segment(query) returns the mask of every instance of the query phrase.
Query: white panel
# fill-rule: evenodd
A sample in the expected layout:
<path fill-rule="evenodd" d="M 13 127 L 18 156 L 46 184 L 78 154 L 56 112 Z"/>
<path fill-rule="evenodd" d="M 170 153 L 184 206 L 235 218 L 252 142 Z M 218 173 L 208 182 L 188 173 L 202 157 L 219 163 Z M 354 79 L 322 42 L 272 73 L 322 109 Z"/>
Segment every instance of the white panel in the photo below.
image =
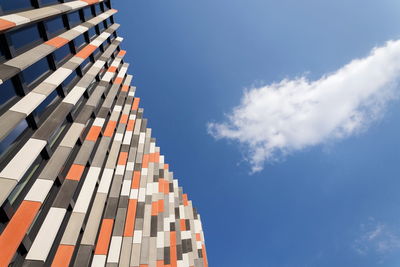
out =
<path fill-rule="evenodd" d="M 0 18 L 14 23 L 18 26 L 19 25 L 30 22 L 31 21 L 27 18 L 16 14 L 10 14 L 12 15 L 1 16 Z"/>
<path fill-rule="evenodd" d="M 65 68 L 62 67 L 58 69 L 52 74 L 47 78 L 44 81 L 44 82 L 59 86 L 72 72 L 72 70 Z"/>
<path fill-rule="evenodd" d="M 164 155 L 160 155 L 160 157 L 158 158 L 160 158 L 159 162 L 160 164 L 164 164 Z"/>
<path fill-rule="evenodd" d="M 135 120 L 136 118 L 136 114 L 131 114 L 129 117 L 130 120 Z"/>
<path fill-rule="evenodd" d="M 131 180 L 124 180 L 123 183 L 121 191 L 121 196 L 129 196 L 131 183 Z"/>
<path fill-rule="evenodd" d="M 99 60 L 97 60 L 93 65 L 93 66 L 101 69 L 104 65 L 105 63 L 105 61 Z"/>
<path fill-rule="evenodd" d="M 114 75 L 114 73 L 112 72 L 106 72 L 102 78 L 101 80 L 104 81 L 109 82 L 112 78 Z"/>
<path fill-rule="evenodd" d="M 37 179 L 29 191 L 25 198 L 25 200 L 30 201 L 37 201 L 43 203 L 45 199 L 53 184 L 53 180 Z"/>
<path fill-rule="evenodd" d="M 142 241 L 142 231 L 136 230 L 135 229 L 132 241 L 132 243 L 140 244 Z"/>
<path fill-rule="evenodd" d="M 77 200 L 73 211 L 75 212 L 86 213 L 89 204 L 100 172 L 102 168 L 96 167 L 90 167 L 83 185 Z"/>
<path fill-rule="evenodd" d="M 138 201 L 143 202 L 145 201 L 145 190 L 144 188 L 140 188 L 139 191 Z"/>
<path fill-rule="evenodd" d="M 145 133 L 141 132 L 139 138 L 139 144 L 144 144 L 145 142 Z"/>
<path fill-rule="evenodd" d="M 154 153 L 155 151 L 155 143 L 153 142 L 151 143 L 150 144 L 150 153 Z"/>
<path fill-rule="evenodd" d="M 71 2 L 62 4 L 64 6 L 71 7 L 72 9 L 76 9 L 81 7 L 89 5 L 86 2 L 82 1 L 75 1 Z"/>
<path fill-rule="evenodd" d="M 115 173 L 117 175 L 123 175 L 124 173 L 125 165 L 117 165 Z"/>
<path fill-rule="evenodd" d="M 146 176 L 148 173 L 148 168 L 142 168 L 141 173 L 142 176 Z"/>
<path fill-rule="evenodd" d="M 121 112 L 122 108 L 122 106 L 120 105 L 115 105 L 113 110 L 119 112 L 117 113 Z"/>
<path fill-rule="evenodd" d="M 157 248 L 163 248 L 164 246 L 164 232 L 157 232 Z"/>
<path fill-rule="evenodd" d="M 152 195 L 153 193 L 153 188 L 152 183 L 148 183 L 146 189 L 146 195 Z"/>
<path fill-rule="evenodd" d="M 134 162 L 127 162 L 126 169 L 128 171 L 133 171 L 134 169 Z"/>
<path fill-rule="evenodd" d="M 123 136 L 124 135 L 120 133 L 116 133 L 115 136 L 114 141 L 120 141 L 118 142 L 122 141 Z"/>
<path fill-rule="evenodd" d="M 118 263 L 119 261 L 119 257 L 122 241 L 122 236 L 113 236 L 111 240 L 111 242 L 107 260 L 108 263 Z"/>
<path fill-rule="evenodd" d="M 104 125 L 105 121 L 105 119 L 103 118 L 96 118 L 93 123 L 93 124 L 91 125 L 96 126 L 102 127 Z"/>
<path fill-rule="evenodd" d="M 69 103 L 74 105 L 77 103 L 84 93 L 86 89 L 86 88 L 81 87 L 77 86 L 75 86 L 68 94 L 64 99 L 63 102 L 65 103 Z"/>
<path fill-rule="evenodd" d="M 19 151 L 0 173 L 0 177 L 8 178 L 19 181 L 40 153 L 45 146 L 47 142 L 46 141 L 30 138 L 27 142 Z"/>
<path fill-rule="evenodd" d="M 66 209 L 57 208 L 51 207 L 43 223 L 42 224 L 40 229 L 25 259 L 45 261 L 49 253 L 57 234 L 66 212 Z"/>
<path fill-rule="evenodd" d="M 45 95 L 33 92 L 30 92 L 20 100 L 13 106 L 10 109 L 10 110 L 22 113 L 29 115 L 34 109 L 40 105 L 42 101 L 46 99 Z"/>
<path fill-rule="evenodd" d="M 97 192 L 102 193 L 108 194 L 108 193 L 112 179 L 113 175 L 113 169 L 105 168 L 103 172 L 101 180 L 99 185 L 98 190 Z"/>
<path fill-rule="evenodd" d="M 123 144 L 129 145 L 131 141 L 133 132 L 131 131 L 126 131 L 125 134 L 123 142 Z"/>
<path fill-rule="evenodd" d="M 94 255 L 92 263 L 92 265 L 90 266 L 95 267 L 101 267 L 105 266 L 106 259 L 106 255 Z"/>
<path fill-rule="evenodd" d="M 184 239 L 190 239 L 191 237 L 191 232 L 189 231 L 182 231 L 181 234 L 181 238 Z"/>
<path fill-rule="evenodd" d="M 88 29 L 88 28 L 84 26 L 79 25 L 71 29 L 77 31 L 80 33 L 83 33 L 87 31 Z"/>
<path fill-rule="evenodd" d="M 138 194 L 139 190 L 137 189 L 132 189 L 130 190 L 130 194 L 129 198 L 132 199 L 136 199 L 138 198 Z"/>

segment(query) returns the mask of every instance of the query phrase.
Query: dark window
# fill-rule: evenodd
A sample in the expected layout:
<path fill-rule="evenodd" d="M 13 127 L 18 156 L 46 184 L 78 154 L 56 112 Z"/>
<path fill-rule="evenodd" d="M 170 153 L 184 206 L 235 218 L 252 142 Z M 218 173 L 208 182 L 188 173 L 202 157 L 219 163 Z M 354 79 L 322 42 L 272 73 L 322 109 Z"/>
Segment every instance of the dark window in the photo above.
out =
<path fill-rule="evenodd" d="M 80 35 L 74 39 L 74 42 L 76 50 L 80 50 L 78 49 L 81 48 L 85 43 L 86 45 L 86 42 L 84 36 L 85 35 Z"/>
<path fill-rule="evenodd" d="M 81 19 L 78 11 L 70 13 L 69 12 L 68 17 L 69 23 L 71 27 L 77 26 L 76 25 L 81 23 Z"/>
<path fill-rule="evenodd" d="M 102 33 L 104 31 L 105 27 L 103 22 L 100 22 L 98 25 L 100 33 Z"/>
<path fill-rule="evenodd" d="M 90 62 L 89 57 L 87 58 L 82 62 L 80 66 L 81 66 L 81 70 L 83 71 L 87 69 L 88 66 L 89 68 L 89 64 Z"/>
<path fill-rule="evenodd" d="M 49 70 L 49 65 L 46 57 L 45 57 L 26 69 L 22 72 L 24 80 L 28 85 L 30 84 L 43 75 L 43 74 L 48 72 Z"/>
<path fill-rule="evenodd" d="M 95 28 L 93 27 L 88 30 L 89 39 L 92 40 L 96 37 L 96 35 Z"/>
<path fill-rule="evenodd" d="M 100 53 L 100 49 L 98 47 L 93 53 L 95 59 L 97 59 Z"/>
<path fill-rule="evenodd" d="M 68 87 L 71 83 L 77 76 L 77 75 L 76 71 L 72 72 L 62 83 L 63 87 Z"/>
<path fill-rule="evenodd" d="M 0 142 L 0 155 L 3 155 L 6 151 L 12 149 L 10 148 L 14 146 L 13 144 L 21 134 L 27 127 L 28 126 L 25 120 L 23 120 L 13 129 L 7 137 Z"/>
<path fill-rule="evenodd" d="M 58 95 L 56 90 L 54 90 L 35 110 L 35 112 L 39 117 L 45 111 L 48 106 L 50 106 L 53 101 L 55 101 Z"/>
<path fill-rule="evenodd" d="M 102 13 L 102 11 L 100 7 L 100 4 L 96 4 L 95 7 L 96 15 L 98 15 Z"/>
<path fill-rule="evenodd" d="M 42 6 L 50 5 L 59 3 L 59 1 L 57 0 L 42 0 L 40 1 Z"/>
<path fill-rule="evenodd" d="M 61 17 L 56 17 L 56 18 L 46 21 L 45 23 L 48 33 L 49 33 L 53 36 L 56 33 L 58 33 L 65 30 L 65 28 Z"/>
<path fill-rule="evenodd" d="M 57 63 L 59 63 L 61 62 L 71 54 L 70 48 L 68 44 L 65 45 L 59 48 L 53 52 L 54 56 L 55 59 Z"/>
<path fill-rule="evenodd" d="M 16 96 L 16 92 L 14 88 L 14 86 L 11 79 L 10 79 L 1 84 L 0 87 L 0 93 L 1 91 L 0 98 L 0 108 L 2 107 L 15 96 Z"/>
<path fill-rule="evenodd" d="M 37 25 L 35 24 L 36 25 L 29 26 L 13 32 L 10 35 L 11 42 L 15 49 L 18 49 L 23 47 L 31 43 L 40 39 L 41 39 Z"/>
<path fill-rule="evenodd" d="M 32 8 L 31 1 L 29 0 L 0 0 L 0 4 L 1 8 L 4 12 L 8 12 L 12 11 L 14 14 L 16 11 L 20 11 L 24 9 L 30 9 Z"/>
<path fill-rule="evenodd" d="M 111 26 L 113 24 L 111 20 L 111 17 L 109 17 L 106 21 L 108 26 L 107 27 Z"/>
<path fill-rule="evenodd" d="M 92 12 L 91 7 L 87 7 L 83 9 L 83 11 L 84 17 L 86 21 L 91 18 L 93 17 L 93 13 Z"/>

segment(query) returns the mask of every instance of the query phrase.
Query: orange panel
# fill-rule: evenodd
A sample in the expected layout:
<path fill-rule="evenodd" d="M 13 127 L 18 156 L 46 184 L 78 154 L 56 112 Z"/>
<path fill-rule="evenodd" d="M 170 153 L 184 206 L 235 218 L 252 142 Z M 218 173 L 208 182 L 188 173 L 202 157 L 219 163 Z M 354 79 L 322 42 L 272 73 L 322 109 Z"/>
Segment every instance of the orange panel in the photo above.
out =
<path fill-rule="evenodd" d="M 95 250 L 95 254 L 98 255 L 107 255 L 108 249 L 110 242 L 113 226 L 114 220 L 112 219 L 103 219 L 100 231 Z"/>
<path fill-rule="evenodd" d="M 157 260 L 156 265 L 156 267 L 164 267 L 164 261 L 162 260 Z"/>
<path fill-rule="evenodd" d="M 152 207 L 151 214 L 152 216 L 156 216 L 158 213 L 158 202 L 152 202 Z"/>
<path fill-rule="evenodd" d="M 171 267 L 177 267 L 177 257 L 176 240 L 176 232 L 170 232 L 170 257 Z"/>
<path fill-rule="evenodd" d="M 129 88 L 129 86 L 127 85 L 123 85 L 121 91 L 123 92 L 127 92 Z"/>
<path fill-rule="evenodd" d="M 79 181 L 83 173 L 85 166 L 77 164 L 73 164 L 70 168 L 70 169 L 65 179 L 67 179 Z"/>
<path fill-rule="evenodd" d="M 94 4 L 99 2 L 99 0 L 80 0 L 83 1 L 89 4 L 90 5 Z"/>
<path fill-rule="evenodd" d="M 117 56 L 123 56 L 127 53 L 126 52 L 125 50 L 121 50 L 118 54 Z"/>
<path fill-rule="evenodd" d="M 159 152 L 155 152 L 154 155 L 154 161 L 155 163 L 159 163 L 160 159 L 160 153 Z"/>
<path fill-rule="evenodd" d="M 102 127 L 98 126 L 92 126 L 89 131 L 86 137 L 86 140 L 93 141 L 97 141 L 98 136 L 101 131 Z"/>
<path fill-rule="evenodd" d="M 149 156 L 149 162 L 154 162 L 154 153 L 150 153 Z"/>
<path fill-rule="evenodd" d="M 132 189 L 138 189 L 140 184 L 140 180 L 141 172 L 139 171 L 134 171 L 133 176 L 133 180 L 131 186 Z"/>
<path fill-rule="evenodd" d="M 118 67 L 112 66 L 111 65 L 107 71 L 110 72 L 114 72 L 112 73 L 116 72 L 117 68 Z"/>
<path fill-rule="evenodd" d="M 131 110 L 137 110 L 139 106 L 140 100 L 140 98 L 134 98 L 134 102 L 133 102 Z"/>
<path fill-rule="evenodd" d="M 165 180 L 163 178 L 159 178 L 158 183 L 159 183 L 159 187 L 158 191 L 161 193 L 162 192 L 164 192 L 164 188 Z"/>
<path fill-rule="evenodd" d="M 2 31 L 7 30 L 16 26 L 16 24 L 10 21 L 2 19 L 0 19 L 0 31 Z"/>
<path fill-rule="evenodd" d="M 93 45 L 88 44 L 90 45 L 85 46 L 82 50 L 78 52 L 75 56 L 78 57 L 85 59 L 97 49 L 97 47 Z"/>
<path fill-rule="evenodd" d="M 186 223 L 185 219 L 180 219 L 180 225 L 181 231 L 186 231 Z"/>
<path fill-rule="evenodd" d="M 126 124 L 128 121 L 128 115 L 126 114 L 122 114 L 120 119 L 120 123 Z"/>
<path fill-rule="evenodd" d="M 55 37 L 45 42 L 45 44 L 47 44 L 57 48 L 59 48 L 68 43 L 69 41 L 70 40 L 60 37 Z"/>
<path fill-rule="evenodd" d="M 202 253 L 204 261 L 204 266 L 207 267 L 208 267 L 208 261 L 206 251 L 205 245 L 203 243 L 202 248 Z"/>
<path fill-rule="evenodd" d="M 123 78 L 121 77 L 116 77 L 114 81 L 114 84 L 121 84 L 123 80 Z"/>
<path fill-rule="evenodd" d="M 201 237 L 200 233 L 196 233 L 196 241 L 201 241 Z"/>
<path fill-rule="evenodd" d="M 103 135 L 109 137 L 113 136 L 114 132 L 114 131 L 116 127 L 117 122 L 115 121 L 109 121 L 107 125 Z"/>
<path fill-rule="evenodd" d="M 142 167 L 144 168 L 148 168 L 149 156 L 149 154 L 145 154 L 143 157 Z"/>
<path fill-rule="evenodd" d="M 167 170 L 169 169 L 169 164 L 164 164 L 164 169 Z"/>
<path fill-rule="evenodd" d="M 166 181 L 165 185 L 164 183 L 164 193 L 166 196 L 169 192 L 169 182 Z"/>
<path fill-rule="evenodd" d="M 162 199 L 160 200 L 158 200 L 158 213 L 164 212 L 164 200 Z"/>
<path fill-rule="evenodd" d="M 40 202 L 28 201 L 24 200 L 19 207 L 6 227 L 2 233 L 0 237 L 0 246 L 1 250 L 0 257 L 0 266 L 8 266 L 24 237 L 26 233 L 33 221 L 40 208 L 41 204 Z"/>
<path fill-rule="evenodd" d="M 127 129 L 125 130 L 129 131 L 133 131 L 134 129 L 135 120 L 128 120 L 128 122 Z"/>
<path fill-rule="evenodd" d="M 72 257 L 74 250 L 75 247 L 71 245 L 60 245 L 57 250 L 56 254 L 54 258 L 51 266 L 54 267 L 68 267 Z"/>
<path fill-rule="evenodd" d="M 127 236 L 132 237 L 134 232 L 134 228 L 136 216 L 136 212 L 137 200 L 135 199 L 129 199 L 128 208 L 125 225 L 124 232 L 124 236 Z"/>
<path fill-rule="evenodd" d="M 118 161 L 118 165 L 126 165 L 127 160 L 128 156 L 128 152 L 120 152 L 119 158 Z"/>
<path fill-rule="evenodd" d="M 183 194 L 183 202 L 184 206 L 188 206 L 188 198 L 187 194 Z"/>

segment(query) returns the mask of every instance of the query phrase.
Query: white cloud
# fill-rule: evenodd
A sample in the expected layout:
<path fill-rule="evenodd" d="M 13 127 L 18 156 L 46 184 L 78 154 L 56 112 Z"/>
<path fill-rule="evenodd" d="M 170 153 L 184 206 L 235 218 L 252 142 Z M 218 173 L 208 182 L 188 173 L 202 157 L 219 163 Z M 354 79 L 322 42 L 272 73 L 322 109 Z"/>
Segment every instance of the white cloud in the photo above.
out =
<path fill-rule="evenodd" d="M 392 252 L 397 254 L 400 250 L 400 234 L 397 228 L 394 228 L 387 224 L 382 223 L 377 221 L 371 217 L 366 224 L 360 224 L 360 231 L 359 236 L 354 242 L 353 247 L 358 254 L 363 255 L 368 255 L 372 253 L 377 255 L 381 257 L 381 261 L 383 261 L 383 257 Z"/>
<path fill-rule="evenodd" d="M 265 161 L 275 161 L 302 149 L 335 140 L 339 140 L 355 134 L 367 128 L 371 122 L 381 117 L 387 102 L 397 97 L 396 88 L 400 79 L 400 41 L 388 41 L 384 46 L 373 49 L 367 57 L 354 60 L 333 73 L 325 75 L 318 80 L 311 81 L 305 77 L 284 80 L 260 87 L 246 89 L 239 105 L 228 115 L 225 122 L 208 124 L 208 132 L 218 139 L 222 138 L 237 141 L 246 148 L 246 159 L 251 163 L 253 173 L 262 170 Z"/>

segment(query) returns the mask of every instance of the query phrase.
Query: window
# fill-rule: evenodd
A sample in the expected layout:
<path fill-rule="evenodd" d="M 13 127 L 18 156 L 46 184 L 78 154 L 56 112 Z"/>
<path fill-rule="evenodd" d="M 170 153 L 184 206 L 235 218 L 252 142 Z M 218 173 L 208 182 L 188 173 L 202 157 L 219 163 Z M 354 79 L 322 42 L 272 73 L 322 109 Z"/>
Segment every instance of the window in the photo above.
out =
<path fill-rule="evenodd" d="M 31 1 L 29 0 L 0 0 L 0 5 L 2 10 L 7 13 L 11 12 L 14 13 L 17 11 L 21 11 L 26 9 L 30 9 L 32 8 Z"/>
<path fill-rule="evenodd" d="M 93 27 L 88 30 L 89 39 L 92 41 L 96 36 L 95 28 Z"/>
<path fill-rule="evenodd" d="M 93 17 L 93 13 L 92 12 L 91 7 L 87 7 L 83 9 L 83 12 L 85 20 L 86 21 L 91 18 Z"/>
<path fill-rule="evenodd" d="M 68 18 L 70 26 L 71 27 L 73 27 L 81 23 L 81 19 L 78 11 L 74 12 L 68 14 Z"/>
<path fill-rule="evenodd" d="M 98 27 L 101 34 L 104 30 L 105 29 L 104 22 L 100 22 L 98 25 Z"/>
<path fill-rule="evenodd" d="M 74 39 L 74 41 L 75 47 L 77 51 L 80 50 L 81 47 L 85 44 L 86 44 L 86 39 L 85 41 L 84 35 L 80 35 Z"/>
<path fill-rule="evenodd" d="M 59 1 L 57 0 L 41 0 L 41 4 L 42 6 L 51 5 L 59 3 Z"/>
<path fill-rule="evenodd" d="M 97 59 L 100 53 L 100 49 L 98 47 L 93 53 L 94 58 Z"/>
<path fill-rule="evenodd" d="M 68 44 L 67 44 L 63 46 L 54 51 L 53 54 L 57 64 L 61 62 L 68 57 L 71 53 L 70 48 Z"/>
<path fill-rule="evenodd" d="M 70 86 L 72 81 L 77 77 L 77 75 L 76 71 L 72 72 L 62 83 L 62 85 L 64 88 Z"/>
<path fill-rule="evenodd" d="M 64 23 L 63 22 L 61 17 L 56 17 L 56 18 L 46 21 L 45 24 L 47 30 L 50 35 L 53 36 L 57 33 L 64 31 L 65 31 Z"/>
<path fill-rule="evenodd" d="M 37 40 L 41 40 L 41 38 L 37 25 L 35 24 L 21 29 L 13 32 L 10 35 L 11 42 L 12 46 L 14 46 L 15 49 L 19 49 Z"/>
<path fill-rule="evenodd" d="M 89 64 L 90 62 L 89 57 L 87 58 L 82 62 L 80 66 L 81 66 L 81 69 L 83 73 L 87 68 L 88 66 L 89 68 Z"/>
<path fill-rule="evenodd" d="M 0 142 L 0 155 L 4 155 L 6 152 L 11 150 L 13 146 L 17 143 L 15 142 L 24 130 L 27 129 L 28 126 L 26 120 L 22 120 L 10 133 L 7 137 Z"/>
<path fill-rule="evenodd" d="M 46 109 L 48 107 L 53 103 L 54 103 L 57 98 L 58 98 L 57 92 L 55 89 L 50 95 L 49 94 L 45 100 L 35 109 L 35 113 L 40 117 Z"/>
<path fill-rule="evenodd" d="M 102 11 L 100 5 L 101 4 L 97 4 L 95 5 L 95 9 L 96 15 L 98 15 L 102 13 Z"/>
<path fill-rule="evenodd" d="M 10 79 L 1 84 L 0 87 L 0 93 L 1 91 L 0 98 L 0 108 L 4 107 L 15 95 L 16 97 L 16 92 L 14 88 L 14 86 L 11 79 Z"/>
<path fill-rule="evenodd" d="M 46 57 L 45 57 L 23 71 L 22 73 L 24 80 L 28 85 L 30 84 L 49 71 L 49 65 Z"/>

